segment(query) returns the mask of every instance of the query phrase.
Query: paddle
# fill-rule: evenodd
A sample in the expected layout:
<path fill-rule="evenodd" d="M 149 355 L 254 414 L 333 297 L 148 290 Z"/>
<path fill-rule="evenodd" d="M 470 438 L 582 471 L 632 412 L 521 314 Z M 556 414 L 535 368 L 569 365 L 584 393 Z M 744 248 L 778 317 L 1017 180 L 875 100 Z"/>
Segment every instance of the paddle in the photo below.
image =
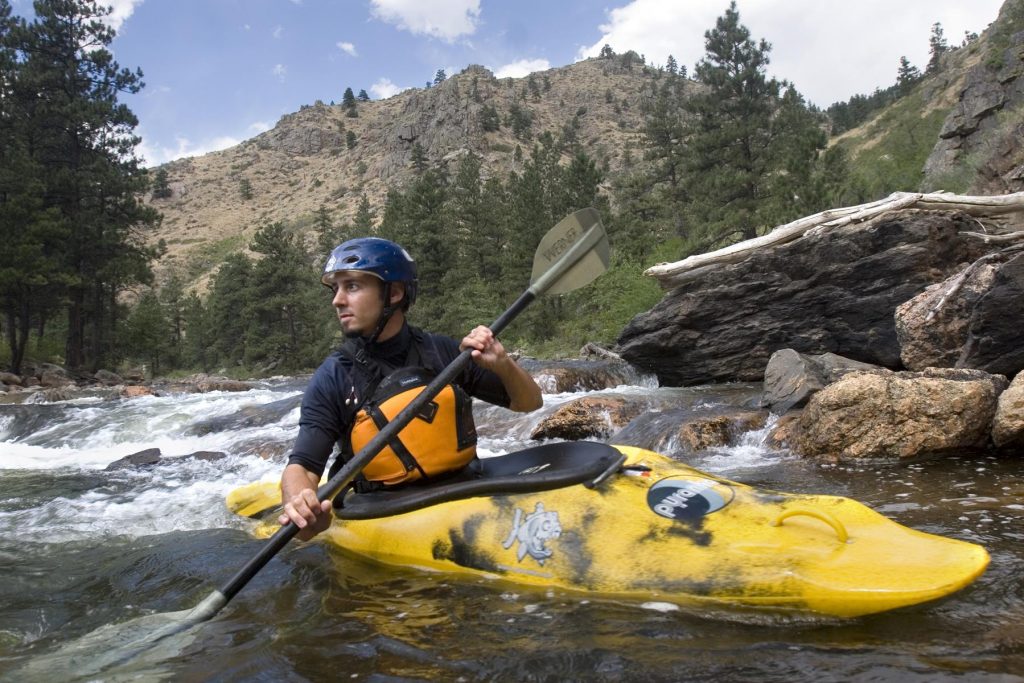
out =
<path fill-rule="evenodd" d="M 167 638 L 215 616 L 300 530 L 292 522 L 280 528 L 242 568 L 219 589 L 212 592 L 191 610 L 152 615 L 113 626 L 106 626 L 82 638 L 78 644 L 69 644 L 49 658 L 49 663 L 72 666 L 77 675 L 88 674 L 84 669 L 102 670 L 136 656 Z M 552 228 L 541 240 L 534 257 L 531 285 L 489 327 L 497 335 L 537 297 L 545 293 L 565 293 L 588 284 L 605 271 L 609 260 L 609 245 L 597 211 L 590 207 L 569 215 Z M 425 406 L 471 362 L 471 349 L 463 351 L 414 399 L 338 472 L 318 489 L 317 495 L 320 501 L 334 498 Z M 95 654 L 101 650 L 100 661 L 87 668 L 79 657 Z"/>

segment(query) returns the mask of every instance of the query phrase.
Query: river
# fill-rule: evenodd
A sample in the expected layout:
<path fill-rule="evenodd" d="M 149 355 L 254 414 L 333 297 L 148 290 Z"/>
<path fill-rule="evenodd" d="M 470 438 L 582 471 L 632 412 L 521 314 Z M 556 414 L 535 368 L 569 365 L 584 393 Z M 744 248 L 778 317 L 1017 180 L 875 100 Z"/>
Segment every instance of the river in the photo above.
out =
<path fill-rule="evenodd" d="M 913 528 L 983 544 L 993 558 L 987 572 L 970 587 L 940 602 L 848 621 L 695 611 L 664 604 L 634 604 L 595 596 L 378 566 L 315 543 L 291 545 L 269 564 L 215 619 L 199 626 L 191 643 L 176 655 L 132 671 L 128 679 L 301 681 L 325 679 L 373 680 L 820 681 L 1024 681 L 1024 457 L 962 456 L 909 464 L 827 465 L 764 447 L 767 429 L 744 434 L 737 445 L 689 454 L 665 436 L 682 417 L 756 404 L 758 385 L 736 385 L 670 389 L 633 376 L 620 386 L 598 392 L 547 393 L 543 410 L 525 417 L 482 405 L 476 407 L 482 456 L 500 454 L 530 445 L 531 428 L 562 404 L 584 395 L 622 395 L 648 403 L 643 415 L 608 441 L 656 449 L 707 471 L 761 488 L 850 496 Z M 19 668 L 102 626 L 144 615 L 190 608 L 233 574 L 259 547 L 248 521 L 229 514 L 222 499 L 234 487 L 258 479 L 276 480 L 296 427 L 298 409 L 264 424 L 237 423 L 229 430 L 200 432 L 195 424 L 301 393 L 302 380 L 278 378 L 247 392 L 151 396 L 122 400 L 84 397 L 55 404 L 0 405 L 0 679 L 18 680 Z M 109 462 L 153 446 L 170 456 L 210 450 L 228 454 L 223 460 L 171 459 L 154 466 L 104 471 Z"/>

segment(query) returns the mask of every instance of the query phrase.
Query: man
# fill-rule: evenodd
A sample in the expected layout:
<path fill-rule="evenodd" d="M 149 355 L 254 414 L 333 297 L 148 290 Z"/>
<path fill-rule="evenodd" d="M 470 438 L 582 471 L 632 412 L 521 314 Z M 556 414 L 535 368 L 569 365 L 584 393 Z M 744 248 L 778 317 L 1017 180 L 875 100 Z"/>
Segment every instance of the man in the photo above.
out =
<path fill-rule="evenodd" d="M 321 364 L 306 390 L 302 403 L 300 430 L 281 481 L 284 510 L 278 521 L 283 525 L 290 521 L 300 528 L 298 538 L 308 540 L 329 527 L 332 519 L 332 501 L 317 501 L 316 489 L 336 442 L 342 447 L 330 473 L 338 470 L 343 460 L 359 450 L 352 431 L 373 405 L 379 388 L 387 383 L 384 374 L 414 364 L 439 366 L 436 371 L 449 364 L 464 349 L 472 349 L 473 363 L 454 382 L 469 395 L 520 412 L 529 412 L 542 406 L 541 390 L 530 376 L 509 357 L 503 347 L 487 326 L 477 326 L 457 346 L 454 340 L 411 328 L 406 322 L 406 313 L 415 300 L 417 285 L 415 262 L 400 245 L 378 238 L 359 238 L 344 243 L 333 250 L 321 280 L 335 292 L 332 303 L 347 341 Z M 409 467 L 412 481 L 425 470 Z M 378 456 L 365 469 L 367 473 L 382 458 Z M 470 437 L 475 447 L 475 430 L 469 424 Z M 449 425 L 439 424 L 433 428 L 444 431 Z"/>

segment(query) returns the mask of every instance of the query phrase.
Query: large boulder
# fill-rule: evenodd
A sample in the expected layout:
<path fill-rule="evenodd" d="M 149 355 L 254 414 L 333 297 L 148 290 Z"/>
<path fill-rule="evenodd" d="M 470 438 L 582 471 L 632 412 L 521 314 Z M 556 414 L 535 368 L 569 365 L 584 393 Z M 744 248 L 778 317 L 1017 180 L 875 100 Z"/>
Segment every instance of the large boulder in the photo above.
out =
<path fill-rule="evenodd" d="M 18 375 L 8 372 L 0 372 L 0 383 L 13 386 L 20 386 L 22 383 L 22 378 Z"/>
<path fill-rule="evenodd" d="M 896 329 L 901 349 L 901 359 L 907 369 L 920 370 L 926 367 L 955 367 L 979 369 L 991 373 L 1012 376 L 1024 368 L 1024 345 L 1020 344 L 1020 321 L 1024 319 L 1024 254 L 1013 252 L 1004 255 L 991 255 L 986 262 L 973 265 L 943 282 L 932 286 L 897 308 L 895 316 Z"/>
<path fill-rule="evenodd" d="M 920 456 L 983 448 L 987 445 L 998 398 L 1008 385 L 1004 377 L 973 370 L 929 368 L 920 373 L 908 372 L 872 371 L 851 373 L 813 396 L 801 415 L 791 441 L 794 450 L 803 455 L 842 459 L 872 458 L 903 459 Z"/>
<path fill-rule="evenodd" d="M 1024 447 L 1024 373 L 1020 373 L 999 397 L 996 413 L 993 421 L 992 436 L 993 443 L 999 448 L 1018 447 Z"/>
<path fill-rule="evenodd" d="M 944 281 L 930 286 L 916 296 L 896 308 L 895 322 L 902 363 L 907 369 L 916 371 L 929 367 L 954 367 L 967 338 L 972 310 L 985 293 L 992 287 L 999 266 L 993 262 L 965 269 Z"/>
<path fill-rule="evenodd" d="M 781 414 L 791 409 L 805 405 L 812 395 L 852 371 L 876 369 L 877 366 L 852 360 L 830 353 L 815 355 L 801 354 L 791 349 L 783 349 L 772 354 L 765 370 L 762 404 L 774 413 Z"/>
<path fill-rule="evenodd" d="M 680 386 L 712 382 L 761 380 L 771 354 L 786 347 L 805 354 L 833 353 L 859 361 L 890 368 L 900 367 L 900 352 L 893 315 L 895 308 L 935 282 L 945 278 L 990 250 L 958 233 L 978 229 L 973 218 L 958 212 L 932 212 L 912 210 L 891 213 L 867 225 L 852 225 L 811 232 L 791 242 L 757 252 L 740 263 L 721 265 L 671 290 L 654 308 L 633 318 L 619 337 L 618 350 L 623 358 L 643 370 L 655 373 L 662 385 Z"/>

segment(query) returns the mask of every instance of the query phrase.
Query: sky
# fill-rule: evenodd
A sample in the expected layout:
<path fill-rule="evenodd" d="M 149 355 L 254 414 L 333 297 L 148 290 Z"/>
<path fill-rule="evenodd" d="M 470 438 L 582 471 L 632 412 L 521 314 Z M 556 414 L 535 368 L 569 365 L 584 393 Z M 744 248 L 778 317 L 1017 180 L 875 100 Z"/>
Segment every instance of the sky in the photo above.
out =
<path fill-rule="evenodd" d="M 146 86 L 141 93 L 122 98 L 139 118 L 140 154 L 149 166 L 230 147 L 273 127 L 280 118 L 318 100 L 340 102 L 345 88 L 365 89 L 372 99 L 387 98 L 409 87 L 423 87 L 442 68 L 451 76 L 471 64 L 482 64 L 500 77 L 518 77 L 595 56 L 606 43 L 619 53 L 634 49 L 653 65 L 663 65 L 670 54 L 690 71 L 704 53 L 704 34 L 729 5 L 726 0 L 302 0 L 106 0 L 114 9 L 108 20 L 118 33 L 110 48 L 121 67 L 142 68 Z M 821 107 L 894 84 L 901 55 L 923 70 L 927 64 L 931 26 L 939 21 L 951 47 L 961 44 L 965 31 L 982 32 L 996 17 L 1003 0 L 736 0 L 741 21 L 755 38 L 771 42 L 769 74 L 792 82 L 807 100 Z M 13 0 L 15 14 L 30 15 L 30 0 Z"/>

